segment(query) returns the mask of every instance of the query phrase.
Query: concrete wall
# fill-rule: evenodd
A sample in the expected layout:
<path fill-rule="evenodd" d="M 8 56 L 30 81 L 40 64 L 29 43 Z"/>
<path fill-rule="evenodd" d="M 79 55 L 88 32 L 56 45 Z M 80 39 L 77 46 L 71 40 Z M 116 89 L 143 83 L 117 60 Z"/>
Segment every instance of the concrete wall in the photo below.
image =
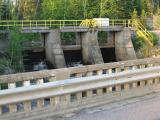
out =
<path fill-rule="evenodd" d="M 63 50 L 61 44 L 60 35 L 60 31 L 58 30 L 51 30 L 50 33 L 46 34 L 45 35 L 45 40 L 46 38 L 45 43 L 46 59 L 56 68 L 62 68 L 66 67 L 66 65 L 64 57 Z"/>
<path fill-rule="evenodd" d="M 100 49 L 97 37 L 98 35 L 98 31 L 96 31 L 92 30 L 87 32 L 81 33 L 82 43 L 82 50 L 83 60 L 84 64 L 97 64 L 104 63 L 102 55 Z"/>
<path fill-rule="evenodd" d="M 129 28 L 124 28 L 123 31 L 117 32 L 115 32 L 115 47 L 116 57 L 117 61 L 129 60 L 133 60 L 136 59 L 136 56 L 134 48 L 132 43 L 131 36 L 131 29 Z"/>

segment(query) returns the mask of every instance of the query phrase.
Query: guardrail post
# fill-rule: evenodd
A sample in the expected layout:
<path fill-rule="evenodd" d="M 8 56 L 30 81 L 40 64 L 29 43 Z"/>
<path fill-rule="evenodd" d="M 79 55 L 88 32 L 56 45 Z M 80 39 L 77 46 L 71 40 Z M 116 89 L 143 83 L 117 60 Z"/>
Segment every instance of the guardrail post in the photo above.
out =
<path fill-rule="evenodd" d="M 120 72 L 120 68 L 116 68 L 115 71 L 116 73 Z"/>
<path fill-rule="evenodd" d="M 148 64 L 148 67 L 153 67 L 153 64 Z"/>
<path fill-rule="evenodd" d="M 52 82 L 53 81 L 57 79 L 55 78 L 57 77 L 53 76 L 49 78 L 49 81 Z"/>
<path fill-rule="evenodd" d="M 121 91 L 121 85 L 116 85 L 115 87 L 116 91 Z"/>
<path fill-rule="evenodd" d="M 67 94 L 63 96 L 65 97 L 64 101 L 67 106 L 70 102 L 70 98 L 71 100 L 70 95 L 71 94 Z"/>
<path fill-rule="evenodd" d="M 30 81 L 28 80 L 29 81 L 24 81 L 24 86 L 30 86 Z"/>
<path fill-rule="evenodd" d="M 159 78 L 155 78 L 155 84 L 159 83 Z"/>
<path fill-rule="evenodd" d="M 140 81 L 140 85 L 141 87 L 145 86 L 145 81 Z"/>
<path fill-rule="evenodd" d="M 44 103 L 43 99 L 38 99 L 37 102 L 37 106 L 40 108 L 44 106 Z"/>
<path fill-rule="evenodd" d="M 92 97 L 92 90 L 88 90 L 87 93 L 87 97 Z"/>
<path fill-rule="evenodd" d="M 108 86 L 110 87 L 107 87 L 107 91 L 108 93 L 112 92 L 112 86 Z"/>
<path fill-rule="evenodd" d="M 98 75 L 102 75 L 103 73 L 103 71 L 102 70 L 98 70 L 97 73 Z"/>
<path fill-rule="evenodd" d="M 55 97 L 52 97 L 51 96 L 50 101 L 51 106 L 55 106 Z"/>
<path fill-rule="evenodd" d="M 82 77 L 82 74 L 81 73 L 77 73 L 76 76 L 77 78 Z"/>
<path fill-rule="evenodd" d="M 87 72 L 87 76 L 92 76 L 92 72 Z"/>
<path fill-rule="evenodd" d="M 124 85 L 124 90 L 128 90 L 130 87 L 131 86 L 127 83 L 125 84 Z"/>
<path fill-rule="evenodd" d="M 10 104 L 9 107 L 9 111 L 10 113 L 14 113 L 18 111 L 17 110 L 16 104 Z"/>
<path fill-rule="evenodd" d="M 137 82 L 133 82 L 132 85 L 133 88 L 137 88 Z"/>
<path fill-rule="evenodd" d="M 82 92 L 78 92 L 77 95 L 77 100 L 81 100 L 82 98 Z"/>
<path fill-rule="evenodd" d="M 152 79 L 147 81 L 148 83 L 148 85 L 152 85 L 153 84 L 153 80 Z"/>
<path fill-rule="evenodd" d="M 60 96 L 55 96 L 55 104 L 56 108 L 60 106 Z"/>
<path fill-rule="evenodd" d="M 112 69 L 108 69 L 108 74 L 112 74 Z"/>
<path fill-rule="evenodd" d="M 8 87 L 9 89 L 16 88 L 16 84 L 14 83 L 8 83 Z"/>
<path fill-rule="evenodd" d="M 140 68 L 145 68 L 145 65 L 140 65 Z"/>
<path fill-rule="evenodd" d="M 43 79 L 38 79 L 37 82 L 37 84 L 43 84 L 44 83 Z"/>
<path fill-rule="evenodd" d="M 103 95 L 103 91 L 102 88 L 98 88 L 100 89 L 97 89 L 97 94 L 99 95 Z"/>
<path fill-rule="evenodd" d="M 30 101 L 25 101 L 24 104 L 24 110 L 27 112 L 31 111 L 31 106 Z"/>
<path fill-rule="evenodd" d="M 135 70 L 137 69 L 137 66 L 134 66 L 132 67 L 134 71 Z"/>
<path fill-rule="evenodd" d="M 127 66 L 123 69 L 126 71 L 130 70 L 129 69 L 129 67 Z"/>

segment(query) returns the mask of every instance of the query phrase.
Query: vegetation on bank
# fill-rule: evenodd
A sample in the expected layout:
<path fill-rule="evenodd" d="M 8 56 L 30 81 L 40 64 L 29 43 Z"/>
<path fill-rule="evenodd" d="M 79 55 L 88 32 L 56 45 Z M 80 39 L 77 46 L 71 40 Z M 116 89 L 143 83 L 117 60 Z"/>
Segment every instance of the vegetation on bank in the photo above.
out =
<path fill-rule="evenodd" d="M 8 35 L 9 47 L 5 54 L 0 58 L 0 74 L 7 74 L 12 73 L 23 72 L 25 71 L 23 61 L 24 54 L 23 53 L 25 45 L 24 43 L 27 41 L 38 40 L 39 38 L 39 34 L 29 34 L 21 33 L 21 30 L 17 28 L 14 28 Z"/>

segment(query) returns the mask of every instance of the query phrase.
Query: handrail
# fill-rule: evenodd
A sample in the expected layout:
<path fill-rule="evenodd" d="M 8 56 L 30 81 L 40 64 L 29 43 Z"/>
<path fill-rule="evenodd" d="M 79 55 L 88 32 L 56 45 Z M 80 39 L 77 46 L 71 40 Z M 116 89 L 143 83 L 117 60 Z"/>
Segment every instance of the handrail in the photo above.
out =
<path fill-rule="evenodd" d="M 35 27 L 42 26 L 48 27 L 55 26 L 61 27 L 64 26 L 80 26 L 84 24 L 84 26 L 91 27 L 89 26 L 94 27 L 95 27 L 95 20 L 89 19 L 85 19 L 87 20 L 0 20 L 0 27 L 13 27 L 15 26 L 20 27 L 29 26 L 27 27 L 37 26 Z M 110 25 L 115 26 L 115 25 L 119 25 L 127 27 L 131 27 L 132 25 L 132 23 L 130 19 L 110 19 Z"/>
<path fill-rule="evenodd" d="M 145 27 L 140 21 L 135 19 L 134 21 L 133 19 L 133 25 L 136 29 L 137 30 L 137 34 L 138 36 L 143 38 L 145 43 L 147 47 L 144 51 L 144 55 L 147 57 L 148 56 L 150 56 L 150 52 L 149 49 L 153 47 L 153 37 L 151 33 L 149 32 L 148 31 Z"/>

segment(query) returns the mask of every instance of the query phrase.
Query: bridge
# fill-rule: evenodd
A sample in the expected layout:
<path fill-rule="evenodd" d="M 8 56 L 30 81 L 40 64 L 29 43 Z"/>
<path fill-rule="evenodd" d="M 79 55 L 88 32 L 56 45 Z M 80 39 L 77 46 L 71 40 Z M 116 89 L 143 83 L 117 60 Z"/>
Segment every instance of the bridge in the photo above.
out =
<path fill-rule="evenodd" d="M 43 37 L 46 45 L 44 46 L 47 60 L 57 69 L 17 74 L 0 76 L 0 119 L 5 120 L 11 119 L 12 120 L 19 120 L 24 119 L 28 120 L 43 119 L 47 116 L 60 115 L 68 112 L 80 110 L 84 108 L 100 105 L 107 104 L 114 102 L 141 96 L 147 95 L 152 93 L 159 92 L 160 74 L 159 75 L 160 67 L 160 59 L 158 58 L 136 59 L 136 56 L 131 39 L 131 35 L 133 31 L 136 31 L 138 35 L 144 38 L 146 43 L 150 47 L 153 45 L 152 40 L 152 36 L 147 30 L 139 21 L 129 20 L 110 20 L 109 26 L 92 26 L 90 22 L 89 23 L 84 20 L 17 20 L 13 21 L 7 20 L 9 21 L 0 21 L 0 25 L 1 33 L 9 32 L 15 28 L 20 28 L 21 32 L 28 33 L 40 33 Z M 66 61 L 64 57 L 64 50 L 71 49 L 78 49 L 74 46 L 63 46 L 61 42 L 61 34 L 62 32 L 76 33 L 76 45 L 82 52 L 82 59 L 85 66 L 66 68 Z M 109 63 L 105 63 L 101 52 L 98 40 L 98 32 L 104 31 L 109 33 L 108 42 L 115 48 L 116 60 L 120 62 Z"/>
<path fill-rule="evenodd" d="M 59 115 L 73 111 L 77 111 L 86 108 L 99 105 L 108 104 L 112 102 L 121 101 L 127 99 L 133 98 L 150 94 L 155 93 L 160 91 L 160 85 L 159 87 L 160 79 L 160 73 L 159 75 L 160 67 L 160 58 L 149 58 L 147 59 L 132 60 L 112 63 L 100 64 L 69 68 L 65 68 L 35 72 L 0 76 L 0 119 L 5 120 L 19 120 L 24 119 L 28 120 L 45 119 L 50 116 Z"/>

